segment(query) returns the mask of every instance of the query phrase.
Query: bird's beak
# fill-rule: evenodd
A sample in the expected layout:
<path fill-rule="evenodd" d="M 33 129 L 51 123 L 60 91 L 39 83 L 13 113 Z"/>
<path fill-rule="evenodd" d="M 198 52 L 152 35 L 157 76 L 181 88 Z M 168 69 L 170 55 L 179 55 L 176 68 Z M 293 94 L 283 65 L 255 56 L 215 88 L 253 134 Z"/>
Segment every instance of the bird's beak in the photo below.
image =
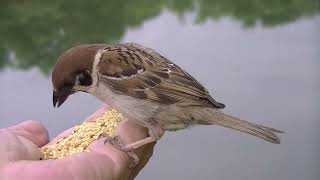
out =
<path fill-rule="evenodd" d="M 69 96 L 70 95 L 72 94 L 72 90 L 70 89 L 65 89 L 59 92 L 53 91 L 53 105 L 55 108 L 57 104 L 57 108 L 61 106 Z"/>

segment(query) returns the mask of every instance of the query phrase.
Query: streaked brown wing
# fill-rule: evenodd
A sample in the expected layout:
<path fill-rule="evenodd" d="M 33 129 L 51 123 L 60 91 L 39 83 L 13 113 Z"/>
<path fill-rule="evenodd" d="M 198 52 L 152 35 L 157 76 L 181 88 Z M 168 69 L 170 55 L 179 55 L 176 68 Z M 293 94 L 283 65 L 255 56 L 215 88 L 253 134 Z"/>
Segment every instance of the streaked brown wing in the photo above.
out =
<path fill-rule="evenodd" d="M 196 80 L 192 76 L 170 61 L 153 50 L 142 46 L 138 44 L 127 43 L 105 48 L 100 61 L 98 64 L 98 69 L 100 73 L 100 79 L 109 85 L 115 92 L 146 100 L 167 104 L 173 104 L 175 103 L 182 106 L 206 106 L 220 108 L 226 107 L 221 103 L 216 102 L 209 94 L 207 90 Z"/>

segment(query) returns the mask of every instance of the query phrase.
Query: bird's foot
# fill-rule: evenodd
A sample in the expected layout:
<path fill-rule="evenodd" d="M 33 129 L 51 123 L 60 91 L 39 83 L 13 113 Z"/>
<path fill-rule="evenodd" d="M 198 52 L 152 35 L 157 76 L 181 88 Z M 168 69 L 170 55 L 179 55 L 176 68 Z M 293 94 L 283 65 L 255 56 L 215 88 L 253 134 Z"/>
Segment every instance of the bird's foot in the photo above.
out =
<path fill-rule="evenodd" d="M 140 161 L 139 158 L 133 150 L 134 150 L 134 148 L 130 146 L 125 145 L 121 140 L 121 137 L 119 136 L 110 137 L 108 134 L 104 133 L 103 133 L 99 135 L 98 139 L 99 139 L 102 137 L 106 138 L 105 142 L 104 140 L 104 144 L 108 143 L 112 145 L 116 148 L 124 152 L 128 155 L 129 159 L 129 168 L 132 168 L 138 165 L 139 161 Z"/>

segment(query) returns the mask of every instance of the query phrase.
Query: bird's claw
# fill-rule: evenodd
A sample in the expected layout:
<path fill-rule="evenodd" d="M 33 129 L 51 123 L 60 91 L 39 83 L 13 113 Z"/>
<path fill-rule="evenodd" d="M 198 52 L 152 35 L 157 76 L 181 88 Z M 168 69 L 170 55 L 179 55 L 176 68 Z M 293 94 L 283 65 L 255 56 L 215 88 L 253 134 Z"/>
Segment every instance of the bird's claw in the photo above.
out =
<path fill-rule="evenodd" d="M 138 165 L 139 161 L 140 161 L 139 158 L 133 150 L 135 150 L 131 147 L 129 147 L 124 144 L 121 140 L 121 137 L 119 136 L 110 137 L 108 134 L 104 133 L 103 133 L 99 135 L 98 139 L 99 139 L 103 137 L 107 138 L 106 139 L 104 142 L 104 144 L 108 143 L 112 145 L 116 148 L 126 153 L 128 156 L 130 160 L 129 164 L 129 168 L 132 168 Z"/>

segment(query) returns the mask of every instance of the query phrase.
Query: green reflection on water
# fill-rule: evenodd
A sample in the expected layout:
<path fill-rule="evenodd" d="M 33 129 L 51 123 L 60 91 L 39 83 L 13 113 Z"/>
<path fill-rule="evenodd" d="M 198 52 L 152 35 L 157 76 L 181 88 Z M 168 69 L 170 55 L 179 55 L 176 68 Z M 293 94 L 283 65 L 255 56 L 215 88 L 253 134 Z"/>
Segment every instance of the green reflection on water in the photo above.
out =
<path fill-rule="evenodd" d="M 197 16 L 195 23 L 201 23 L 209 19 L 218 19 L 222 17 L 231 17 L 241 22 L 248 27 L 254 26 L 257 22 L 261 22 L 264 26 L 272 26 L 291 22 L 302 16 L 308 16 L 320 13 L 319 0 L 207 0 L 103 0 L 60 0 L 50 1 L 30 0 L 26 1 L 22 0 L 4 0 L 0 2 L 0 31 L 1 35 L 0 40 L 0 69 L 7 66 L 16 68 L 25 69 L 35 66 L 40 68 L 44 73 L 48 73 L 56 60 L 57 56 L 65 49 L 81 43 L 116 42 L 123 36 L 127 28 L 137 26 L 144 21 L 160 14 L 163 9 L 167 9 L 180 16 L 188 12 L 194 12 Z"/>

